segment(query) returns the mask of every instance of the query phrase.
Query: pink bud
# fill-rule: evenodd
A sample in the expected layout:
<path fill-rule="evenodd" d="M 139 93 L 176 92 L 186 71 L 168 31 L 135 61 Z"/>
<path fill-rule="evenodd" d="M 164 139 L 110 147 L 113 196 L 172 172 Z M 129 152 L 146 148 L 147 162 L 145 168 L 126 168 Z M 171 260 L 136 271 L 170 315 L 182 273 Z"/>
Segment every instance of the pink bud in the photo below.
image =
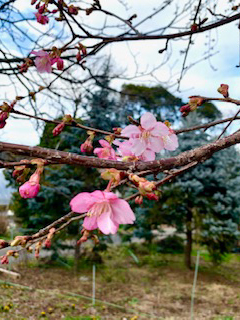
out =
<path fill-rule="evenodd" d="M 28 181 L 27 181 L 19 188 L 19 192 L 22 198 L 32 198 L 36 197 L 40 189 L 40 184 L 38 183 L 32 183 Z"/>
<path fill-rule="evenodd" d="M 141 196 L 137 196 L 135 199 L 135 203 L 141 205 L 143 202 L 143 197 Z"/>
<path fill-rule="evenodd" d="M 89 153 L 93 150 L 92 141 L 88 139 L 82 144 L 81 144 L 80 148 L 81 152 L 87 152 Z"/>
<path fill-rule="evenodd" d="M 8 117 L 9 116 L 8 112 L 1 112 L 0 115 L 0 122 L 4 122 Z"/>
<path fill-rule="evenodd" d="M 70 5 L 68 8 L 68 12 L 71 14 L 76 15 L 78 14 L 78 8 L 73 5 Z"/>
<path fill-rule="evenodd" d="M 146 195 L 149 200 L 153 200 L 158 201 L 159 199 L 159 197 L 154 193 L 150 193 L 146 194 Z"/>
<path fill-rule="evenodd" d="M 40 14 L 44 13 L 46 5 L 45 7 L 45 4 L 43 4 L 43 5 L 39 7 L 38 12 Z"/>
<path fill-rule="evenodd" d="M 31 5 L 34 5 L 37 1 L 38 0 L 31 0 Z"/>
<path fill-rule="evenodd" d="M 77 61 L 80 62 L 82 58 L 81 53 L 79 51 L 76 56 Z"/>
<path fill-rule="evenodd" d="M 51 246 L 51 240 L 50 239 L 46 239 L 46 240 L 44 244 L 44 245 L 46 248 L 50 248 Z"/>
<path fill-rule="evenodd" d="M 1 259 L 1 264 L 8 264 L 9 263 L 8 256 L 6 255 L 4 256 L 2 256 Z"/>
<path fill-rule="evenodd" d="M 52 132 L 54 136 L 56 136 L 60 134 L 63 130 L 65 126 L 65 124 L 66 123 L 62 122 L 60 123 L 54 128 Z"/>
<path fill-rule="evenodd" d="M 189 104 L 185 105 L 180 108 L 180 112 L 184 113 L 183 112 L 189 113 L 191 110 L 190 106 L 188 105 Z"/>
<path fill-rule="evenodd" d="M 64 67 L 64 63 L 63 59 L 59 58 L 57 61 L 57 69 L 59 70 L 63 70 Z"/>
<path fill-rule="evenodd" d="M 4 122 L 0 122 L 0 129 L 4 128 L 6 124 L 6 121 L 2 121 Z"/>
<path fill-rule="evenodd" d="M 219 88 L 218 87 L 217 91 L 222 94 L 226 99 L 229 95 L 228 91 L 229 87 L 227 84 L 221 84 Z"/>
<path fill-rule="evenodd" d="M 85 46 L 82 46 L 81 50 L 82 48 L 82 53 L 85 57 L 87 55 L 87 51 Z"/>
<path fill-rule="evenodd" d="M 43 15 L 38 12 L 34 14 L 36 15 L 35 16 L 37 20 L 37 22 L 43 25 L 47 24 L 49 22 L 49 18 L 48 17 Z"/>

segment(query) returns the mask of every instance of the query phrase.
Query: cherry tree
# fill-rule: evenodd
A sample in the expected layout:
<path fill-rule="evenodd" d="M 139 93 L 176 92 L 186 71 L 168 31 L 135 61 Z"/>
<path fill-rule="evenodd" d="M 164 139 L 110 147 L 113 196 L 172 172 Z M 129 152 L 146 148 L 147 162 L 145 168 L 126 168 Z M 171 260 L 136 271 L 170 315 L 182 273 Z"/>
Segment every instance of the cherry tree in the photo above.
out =
<path fill-rule="evenodd" d="M 110 131 L 86 126 L 76 120 L 85 93 L 91 91 L 91 84 L 98 81 L 98 69 L 100 52 L 110 46 L 133 42 L 141 42 L 144 46 L 152 40 L 164 41 L 164 46 L 159 50 L 159 54 L 164 56 L 157 69 L 163 67 L 171 57 L 171 48 L 177 39 L 187 39 L 187 45 L 183 53 L 183 61 L 176 80 L 169 84 L 180 90 L 182 78 L 195 61 L 187 66 L 187 60 L 195 36 L 239 20 L 238 6 L 232 0 L 222 12 L 216 1 L 185 1 L 179 6 L 172 0 L 164 1 L 160 6 L 141 19 L 120 0 L 119 5 L 124 6 L 127 15 L 123 16 L 116 11 L 109 9 L 106 1 L 81 1 L 69 2 L 61 0 L 32 0 L 29 6 L 31 13 L 23 14 L 17 6 L 18 1 L 10 0 L 0 6 L 0 14 L 5 16 L 1 23 L 4 31 L 12 40 L 12 49 L 1 39 L 1 67 L 0 72 L 7 81 L 6 86 L 14 88 L 2 101 L 0 117 L 0 129 L 7 130 L 9 117 L 23 116 L 44 123 L 54 123 L 55 127 L 52 133 L 52 139 L 60 134 L 68 125 L 87 132 L 88 138 L 84 141 L 79 141 L 80 152 L 92 155 L 82 155 L 45 148 L 0 142 L 0 151 L 13 153 L 21 156 L 21 161 L 0 161 L 0 167 L 13 170 L 13 175 L 21 184 L 19 191 L 22 198 L 32 198 L 37 196 L 41 186 L 41 176 L 46 166 L 53 164 L 64 164 L 102 169 L 101 178 L 106 181 L 106 188 L 89 193 L 85 192 L 76 195 L 69 203 L 70 212 L 34 234 L 26 236 L 18 236 L 10 243 L 0 239 L 0 247 L 12 247 L 1 259 L 1 263 L 7 263 L 10 256 L 16 257 L 20 249 L 13 248 L 18 245 L 30 250 L 35 243 L 35 256 L 38 257 L 42 246 L 50 247 L 52 238 L 74 221 L 84 219 L 79 243 L 92 239 L 98 243 L 98 234 L 115 234 L 121 224 L 133 224 L 136 218 L 130 206 L 131 200 L 140 205 L 145 197 L 153 201 L 159 201 L 160 187 L 187 171 L 209 159 L 214 153 L 240 143 L 240 134 L 239 130 L 227 136 L 227 129 L 239 117 L 240 109 L 233 117 L 222 119 L 188 128 L 173 129 L 168 120 L 160 121 L 150 112 L 143 113 L 140 119 L 129 118 L 129 125 L 123 128 L 114 128 Z M 155 157 L 164 150 L 173 151 L 178 148 L 178 135 L 201 129 L 206 129 L 227 123 L 217 139 L 218 140 L 168 158 Z M 183 118 L 194 112 L 206 102 L 215 101 L 240 105 L 240 101 L 229 96 L 229 88 L 227 84 L 220 84 L 217 97 L 210 97 L 195 95 L 190 96 L 188 104 L 180 107 Z M 159 17 L 175 7 L 172 19 L 164 26 L 151 28 L 151 20 Z M 117 187 L 124 184 L 135 190 L 130 197 L 123 199 L 115 193 Z M 147 180 L 146 175 L 161 173 L 166 174 L 162 180 Z M 154 70 L 144 72 L 137 69 L 133 77 L 144 76 L 149 72 L 154 76 Z M 105 136 L 99 142 L 99 147 L 93 148 L 93 142 L 98 134 Z M 61 120 L 54 120 L 59 108 L 66 113 Z M 74 96 L 75 105 L 67 108 L 63 106 Z M 212 57 L 212 45 L 203 56 L 203 59 Z M 53 107 L 42 107 L 50 102 Z M 118 92 L 113 87 L 106 89 Z M 122 73 L 117 71 L 119 79 Z"/>

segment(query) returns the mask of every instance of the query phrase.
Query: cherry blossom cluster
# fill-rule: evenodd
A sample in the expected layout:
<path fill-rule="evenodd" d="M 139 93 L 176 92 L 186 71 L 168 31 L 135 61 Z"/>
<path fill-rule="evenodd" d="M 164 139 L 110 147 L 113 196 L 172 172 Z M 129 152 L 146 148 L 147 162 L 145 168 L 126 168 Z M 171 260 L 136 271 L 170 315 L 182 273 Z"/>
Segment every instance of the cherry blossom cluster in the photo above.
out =
<path fill-rule="evenodd" d="M 106 137 L 107 140 L 98 140 L 102 148 L 95 148 L 93 152 L 100 158 L 109 160 L 128 161 L 151 161 L 155 160 L 156 154 L 165 149 L 171 151 L 175 150 L 178 146 L 178 140 L 176 135 L 173 130 L 169 127 L 169 123 L 166 124 L 162 122 L 157 121 L 155 117 L 151 113 L 147 112 L 141 117 L 139 125 L 129 125 L 123 129 L 119 128 L 115 128 L 115 132 L 121 133 L 122 136 L 130 139 L 122 141 L 114 139 L 114 135 Z M 81 147 L 81 152 L 91 151 L 93 148 L 92 144 L 94 136 L 95 135 L 91 134 L 90 135 Z M 116 145 L 116 150 L 112 147 Z"/>
<path fill-rule="evenodd" d="M 115 234 L 118 230 L 120 224 L 133 224 L 135 220 L 135 216 L 127 201 L 121 199 L 115 194 L 111 190 L 119 185 L 123 179 L 127 179 L 134 187 L 138 189 L 140 195 L 136 199 L 136 204 L 141 204 L 144 196 L 151 200 L 159 200 L 159 194 L 155 182 L 146 179 L 135 174 L 124 172 L 112 168 L 106 170 L 101 173 L 101 177 L 105 180 L 109 181 L 107 187 L 104 191 L 97 190 L 91 193 L 85 192 L 80 193 L 71 200 L 70 205 L 73 212 L 78 213 L 85 213 L 85 217 L 83 223 L 82 236 L 79 241 L 83 242 L 90 238 L 97 242 L 98 240 L 97 235 L 92 232 L 99 229 L 99 232 L 106 234 Z M 168 122 L 164 123 L 157 120 L 151 113 L 147 112 L 141 116 L 139 125 L 134 125 L 130 124 L 123 129 L 119 128 L 115 128 L 113 134 L 107 136 L 103 139 L 99 140 L 100 147 L 94 148 L 93 143 L 96 134 L 94 130 L 87 131 L 88 138 L 80 147 L 81 152 L 93 152 L 98 158 L 116 161 L 151 161 L 155 159 L 156 154 L 163 150 L 175 150 L 178 146 L 178 139 Z M 43 171 L 44 163 L 43 159 L 34 159 L 30 161 L 32 165 L 37 165 L 37 169 L 30 177 L 28 181 L 25 181 L 30 171 L 30 169 L 23 160 L 21 166 L 16 166 L 13 175 L 19 182 L 23 183 L 19 189 L 19 192 L 22 198 L 31 198 L 36 197 L 40 189 L 40 177 Z M 53 130 L 53 136 L 59 135 L 63 130 L 66 124 L 71 125 L 75 120 L 69 115 L 65 115 L 62 120 Z M 56 231 L 53 227 L 48 234 L 45 243 L 45 247 L 51 247 L 51 240 Z M 37 258 L 43 243 L 40 240 L 35 247 L 35 255 Z M 14 244 L 25 245 L 25 238 L 15 238 Z M 114 138 L 116 135 L 120 135 L 119 139 Z"/>
<path fill-rule="evenodd" d="M 57 9 L 49 10 L 49 4 L 52 3 L 50 0 L 39 0 L 41 1 L 36 0 L 32 0 L 30 5 L 34 5 L 37 10 L 36 14 L 35 15 L 37 22 L 43 25 L 44 25 L 49 23 L 49 18 L 46 14 L 55 14 L 59 12 L 59 17 L 54 18 L 56 21 L 60 21 L 64 20 L 63 10 L 64 11 L 65 9 L 67 13 L 71 15 L 77 15 L 80 8 L 73 5 L 74 4 L 68 5 L 62 0 L 58 0 L 57 3 L 58 8 Z"/>

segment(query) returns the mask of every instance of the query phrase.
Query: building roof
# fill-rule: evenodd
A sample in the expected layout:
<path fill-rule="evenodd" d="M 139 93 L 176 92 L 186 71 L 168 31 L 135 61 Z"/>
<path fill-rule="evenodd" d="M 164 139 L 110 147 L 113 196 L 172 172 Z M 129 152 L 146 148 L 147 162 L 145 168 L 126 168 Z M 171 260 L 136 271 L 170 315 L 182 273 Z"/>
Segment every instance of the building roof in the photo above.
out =
<path fill-rule="evenodd" d="M 6 181 L 4 176 L 3 173 L 3 169 L 0 169 L 0 205 L 8 205 L 10 201 L 12 193 L 13 193 L 13 189 L 11 187 L 7 187 L 8 182 Z"/>

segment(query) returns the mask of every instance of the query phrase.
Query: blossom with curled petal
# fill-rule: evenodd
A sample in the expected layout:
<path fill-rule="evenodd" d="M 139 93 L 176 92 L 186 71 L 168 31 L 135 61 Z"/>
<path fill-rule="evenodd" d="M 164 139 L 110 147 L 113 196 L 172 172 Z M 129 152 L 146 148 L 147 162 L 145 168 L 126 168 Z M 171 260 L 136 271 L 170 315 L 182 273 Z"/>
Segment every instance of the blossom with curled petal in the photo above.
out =
<path fill-rule="evenodd" d="M 47 24 L 49 22 L 49 18 L 38 12 L 34 14 L 36 15 L 35 16 L 37 20 L 37 22 L 43 25 Z"/>
<path fill-rule="evenodd" d="M 41 73 L 48 72 L 46 73 L 51 73 L 52 71 L 52 66 L 53 62 L 50 56 L 46 51 L 41 50 L 39 51 L 32 51 L 31 53 L 35 54 L 36 55 L 35 62 L 36 67 L 38 72 Z"/>
<path fill-rule="evenodd" d="M 106 159 L 111 160 L 117 160 L 115 151 L 114 150 L 109 142 L 105 140 L 99 140 L 99 142 L 102 147 L 103 148 L 95 148 L 93 152 L 98 156 L 98 158 Z"/>
<path fill-rule="evenodd" d="M 102 191 L 97 190 L 91 193 L 85 192 L 77 194 L 71 201 L 70 204 L 72 211 L 79 213 L 88 213 L 84 219 L 83 226 L 85 229 L 90 231 L 98 228 L 102 233 L 107 234 L 115 234 L 118 230 L 120 224 L 133 224 L 135 220 L 135 216 L 131 208 L 128 203 L 124 200 L 119 198 L 112 192 Z"/>
<path fill-rule="evenodd" d="M 118 149 L 117 149 L 119 153 L 122 157 L 129 157 L 133 158 L 137 156 L 133 153 L 133 146 L 132 141 L 129 141 L 129 140 L 121 142 L 115 139 L 113 143 L 118 146 Z M 147 148 L 139 157 L 137 157 L 139 160 L 146 161 L 151 161 L 155 160 L 155 152 Z"/>

